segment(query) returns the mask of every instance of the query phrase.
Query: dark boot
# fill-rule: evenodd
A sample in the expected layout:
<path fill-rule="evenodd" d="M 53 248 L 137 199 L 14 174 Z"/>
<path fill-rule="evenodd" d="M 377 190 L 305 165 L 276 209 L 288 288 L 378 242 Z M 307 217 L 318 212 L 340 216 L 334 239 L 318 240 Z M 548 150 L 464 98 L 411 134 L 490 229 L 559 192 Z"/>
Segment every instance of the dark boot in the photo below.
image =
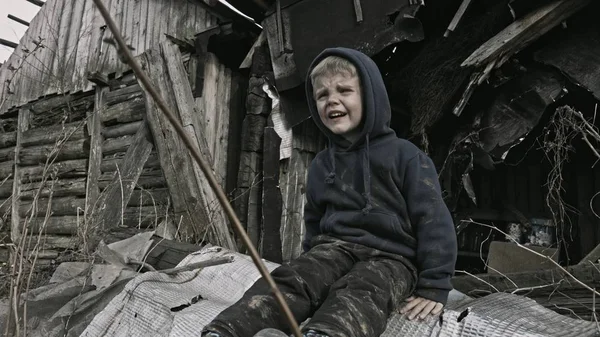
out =
<path fill-rule="evenodd" d="M 267 328 L 260 331 L 253 336 L 256 337 L 288 337 L 288 335 L 282 331 L 277 329 L 269 328 Z"/>

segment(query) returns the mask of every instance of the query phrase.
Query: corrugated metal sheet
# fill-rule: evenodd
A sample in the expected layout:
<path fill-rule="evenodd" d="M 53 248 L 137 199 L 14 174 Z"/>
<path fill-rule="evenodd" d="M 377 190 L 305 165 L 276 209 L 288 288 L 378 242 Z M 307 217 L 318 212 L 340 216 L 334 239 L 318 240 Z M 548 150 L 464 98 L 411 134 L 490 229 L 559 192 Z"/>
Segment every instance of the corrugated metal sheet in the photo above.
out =
<path fill-rule="evenodd" d="M 104 40 L 112 36 L 109 30 L 104 28 L 105 23 L 92 0 L 47 0 L 36 16 L 11 57 L 0 67 L 0 113 L 13 106 L 18 106 L 48 94 L 89 90 L 92 84 L 86 79 L 89 72 L 98 71 L 105 73 L 121 72 L 126 68 L 119 60 L 115 47 Z M 134 48 L 133 54 L 137 55 L 148 49 L 155 47 L 166 38 L 165 33 L 181 39 L 193 38 L 195 34 L 215 24 L 217 19 L 202 6 L 200 1 L 178 0 L 103 0 L 125 37 L 126 42 Z M 43 48 L 35 49 L 35 44 L 41 37 Z"/>

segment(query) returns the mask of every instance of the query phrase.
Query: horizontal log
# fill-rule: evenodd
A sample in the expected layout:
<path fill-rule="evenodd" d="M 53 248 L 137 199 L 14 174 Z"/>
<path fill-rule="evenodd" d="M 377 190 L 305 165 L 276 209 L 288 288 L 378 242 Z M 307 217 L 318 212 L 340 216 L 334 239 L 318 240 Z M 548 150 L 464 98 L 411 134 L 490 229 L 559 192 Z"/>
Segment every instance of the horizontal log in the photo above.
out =
<path fill-rule="evenodd" d="M 21 143 L 24 147 L 48 144 L 55 144 L 60 139 L 67 139 L 71 141 L 77 140 L 85 138 L 85 122 L 76 122 L 63 125 L 56 125 L 45 127 L 40 127 L 28 130 L 23 133 Z"/>
<path fill-rule="evenodd" d="M 135 227 L 146 228 L 150 226 L 157 226 L 161 221 L 165 219 L 166 215 L 165 207 L 157 206 L 158 207 L 148 206 L 144 206 L 140 207 L 126 207 L 123 216 L 123 225 L 127 227 Z"/>
<path fill-rule="evenodd" d="M 129 134 L 128 136 L 124 136 L 116 138 L 111 138 L 104 141 L 102 145 L 102 151 L 103 155 L 109 155 L 121 152 L 125 152 L 131 146 L 134 136 Z"/>
<path fill-rule="evenodd" d="M 125 123 L 116 125 L 111 127 L 107 127 L 101 131 L 101 134 L 105 139 L 114 138 L 130 135 L 134 135 L 140 127 L 145 122 L 141 121 L 134 121 L 136 122 Z"/>
<path fill-rule="evenodd" d="M 119 103 L 128 101 L 132 100 L 136 98 L 141 98 L 143 94 L 141 88 L 139 84 L 129 86 L 111 91 L 104 95 L 105 104 L 108 106 L 114 105 Z"/>
<path fill-rule="evenodd" d="M 69 197 L 59 197 L 57 198 L 52 198 L 50 206 L 51 214 L 54 216 L 69 215 L 76 215 L 78 214 L 83 215 L 83 211 L 85 208 L 85 198 Z M 45 216 L 48 206 L 49 199 L 41 198 L 37 200 L 35 213 L 32 214 L 35 216 Z M 32 212 L 32 208 L 33 204 L 32 201 L 22 201 L 19 206 L 19 215 L 22 217 L 29 216 Z"/>
<path fill-rule="evenodd" d="M 128 206 L 144 206 L 163 205 L 167 205 L 169 202 L 169 192 L 167 188 L 160 188 L 158 189 L 152 189 L 140 190 L 138 189 L 134 190 L 129 201 Z"/>
<path fill-rule="evenodd" d="M 26 200 L 33 199 L 39 189 L 39 197 L 44 198 L 48 198 L 51 193 L 53 197 L 76 196 L 86 196 L 86 178 L 75 178 L 73 179 L 59 179 L 53 183 L 52 181 L 45 181 L 44 185 L 39 181 L 21 185 L 21 200 Z M 0 186 L 0 191 L 2 190 Z"/>
<path fill-rule="evenodd" d="M 11 204 L 12 198 L 8 197 L 10 198 L 4 198 L 0 199 L 0 218 L 1 218 L 5 215 L 10 215 L 10 211 L 12 203 Z"/>
<path fill-rule="evenodd" d="M 60 94 L 49 98 L 45 98 L 31 104 L 30 108 L 33 113 L 37 115 L 41 115 L 45 112 L 55 109 L 65 107 L 72 111 L 80 109 L 86 109 L 93 105 L 94 100 L 94 96 L 93 92 L 89 92 L 82 95 L 76 95 Z"/>
<path fill-rule="evenodd" d="M 0 162 L 5 162 L 14 160 L 15 154 L 15 148 L 13 147 L 9 148 L 0 149 Z"/>
<path fill-rule="evenodd" d="M 144 169 L 141 174 L 139 178 L 136 186 L 146 189 L 159 188 L 166 186 L 166 182 L 164 178 L 163 174 L 161 170 L 148 170 Z M 104 172 L 100 177 L 98 183 L 100 190 L 104 190 L 113 180 L 117 172 Z"/>
<path fill-rule="evenodd" d="M 79 140 L 66 142 L 58 149 L 53 145 L 47 145 L 24 148 L 20 150 L 19 159 L 19 165 L 37 165 L 42 164 L 44 166 L 50 154 L 57 161 L 84 159 L 89 157 L 89 142 L 85 139 L 81 139 Z"/>
<path fill-rule="evenodd" d="M 119 153 L 112 156 L 103 158 L 101 165 L 101 170 L 104 174 L 104 172 L 115 172 L 117 165 L 122 165 L 123 159 L 125 152 Z M 144 165 L 144 169 L 160 169 L 160 163 L 157 154 L 154 152 L 150 154 L 150 156 Z"/>
<path fill-rule="evenodd" d="M 77 160 L 70 160 L 53 163 L 48 169 L 46 173 L 55 173 L 57 178 L 70 178 L 83 177 L 87 176 L 87 159 L 79 159 Z M 30 166 L 20 168 L 21 180 L 23 182 L 40 181 L 44 172 L 44 166 Z"/>
<path fill-rule="evenodd" d="M 106 124 L 115 123 L 124 123 L 142 120 L 145 113 L 145 101 L 141 98 L 136 98 L 129 101 L 122 102 L 108 107 L 102 111 L 101 116 L 101 121 Z"/>
<path fill-rule="evenodd" d="M 13 184 L 13 180 L 12 179 L 8 179 L 6 180 L 0 180 L 0 199 L 3 199 L 8 197 L 12 195 Z"/>
<path fill-rule="evenodd" d="M 76 235 L 78 230 L 78 222 L 83 222 L 84 218 L 75 216 L 51 216 L 47 218 L 43 217 L 25 218 L 20 221 L 20 230 L 22 234 L 27 223 L 28 233 L 33 235 L 41 233 L 47 234 L 70 235 Z"/>
<path fill-rule="evenodd" d="M 12 132 L 9 132 L 0 134 L 0 148 L 3 148 L 15 146 L 16 142 L 16 131 Z"/>
<path fill-rule="evenodd" d="M 13 160 L 5 162 L 0 162 L 0 179 L 5 179 L 5 178 L 10 176 L 13 174 L 14 166 L 14 158 Z"/>

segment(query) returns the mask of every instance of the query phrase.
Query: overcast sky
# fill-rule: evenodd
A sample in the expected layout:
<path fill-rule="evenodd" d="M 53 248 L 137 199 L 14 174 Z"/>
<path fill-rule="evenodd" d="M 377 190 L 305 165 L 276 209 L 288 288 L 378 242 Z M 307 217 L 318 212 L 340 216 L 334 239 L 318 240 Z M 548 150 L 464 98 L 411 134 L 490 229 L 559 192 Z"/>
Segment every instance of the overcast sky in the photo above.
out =
<path fill-rule="evenodd" d="M 26 21 L 30 22 L 37 12 L 41 8 L 24 0 L 0 0 L 2 4 L 0 7 L 0 38 L 17 43 L 26 31 L 27 27 L 8 18 L 8 14 L 11 14 Z M 0 46 L 0 62 L 4 62 L 12 53 L 14 49 L 1 45 Z"/>

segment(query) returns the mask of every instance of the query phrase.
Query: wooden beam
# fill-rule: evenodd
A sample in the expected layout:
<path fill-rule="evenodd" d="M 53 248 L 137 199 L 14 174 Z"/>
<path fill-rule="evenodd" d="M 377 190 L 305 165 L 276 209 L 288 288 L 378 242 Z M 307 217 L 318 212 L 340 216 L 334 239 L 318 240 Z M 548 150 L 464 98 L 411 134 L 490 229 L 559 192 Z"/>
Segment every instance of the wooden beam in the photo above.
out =
<path fill-rule="evenodd" d="M 590 3 L 592 0 L 557 0 L 517 20 L 482 45 L 469 56 L 461 65 L 464 67 L 480 67 L 490 63 L 497 59 L 502 58 L 496 65 L 496 67 L 500 66 L 510 57 L 553 28 Z"/>
<path fill-rule="evenodd" d="M 18 45 L 17 43 L 0 38 L 0 44 L 11 48 L 16 49 Z"/>
<path fill-rule="evenodd" d="M 84 209 L 85 226 L 89 229 L 92 224 L 92 211 L 97 203 L 100 195 L 100 191 L 98 181 L 101 174 L 102 152 L 103 136 L 101 133 L 102 128 L 101 117 L 102 111 L 105 107 L 105 96 L 109 90 L 107 86 L 97 85 L 95 89 L 94 108 L 92 112 L 88 112 L 87 130 L 90 137 L 90 149 L 87 172 L 86 193 L 86 197 Z M 83 247 L 86 249 L 93 249 L 93 247 Z"/>
<path fill-rule="evenodd" d="M 8 14 L 8 18 L 19 23 L 24 25 L 28 27 L 29 27 L 29 22 L 26 21 L 10 14 Z"/>
<path fill-rule="evenodd" d="M 45 3 L 44 1 L 36 0 L 25 0 L 37 6 L 42 7 Z"/>
<path fill-rule="evenodd" d="M 26 109 L 19 110 L 17 126 L 17 136 L 15 148 L 14 171 L 13 187 L 11 211 L 11 241 L 16 244 L 20 241 L 20 218 L 19 209 L 21 188 L 19 156 L 22 149 L 23 133 L 29 128 L 30 122 L 30 111 Z"/>
<path fill-rule="evenodd" d="M 466 12 L 466 11 L 472 0 L 463 0 L 463 1 L 460 6 L 444 34 L 444 37 L 448 37 L 456 28 L 458 24 Z"/>
<path fill-rule="evenodd" d="M 270 261 L 278 263 L 282 263 L 282 243 L 280 234 L 282 214 L 282 198 L 279 186 L 279 178 L 280 164 L 279 160 L 281 139 L 278 135 L 273 127 L 266 127 L 264 133 L 263 162 L 263 179 L 262 202 L 262 218 L 261 239 L 262 257 Z"/>

